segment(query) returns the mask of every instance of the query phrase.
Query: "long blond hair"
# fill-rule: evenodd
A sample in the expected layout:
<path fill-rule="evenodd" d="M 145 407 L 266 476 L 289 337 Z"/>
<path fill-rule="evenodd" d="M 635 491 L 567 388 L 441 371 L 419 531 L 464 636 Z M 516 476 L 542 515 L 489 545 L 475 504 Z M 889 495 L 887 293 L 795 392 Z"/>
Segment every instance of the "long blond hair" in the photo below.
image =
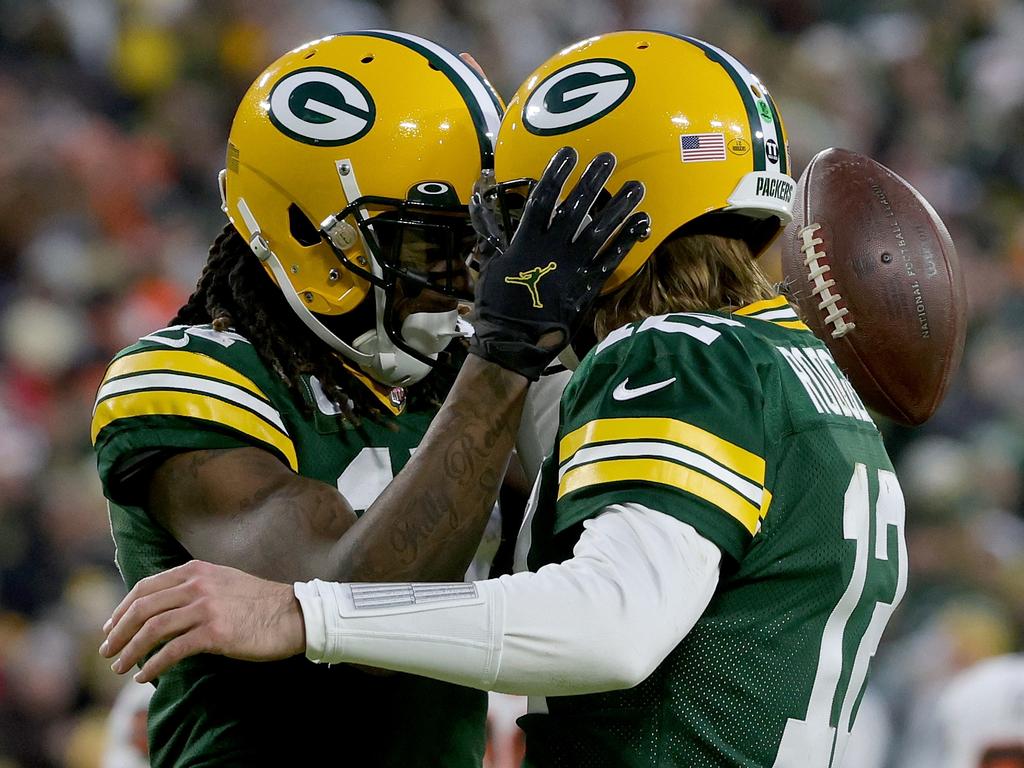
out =
<path fill-rule="evenodd" d="M 693 234 L 677 233 L 661 244 L 637 272 L 613 292 L 598 301 L 595 313 L 595 332 L 599 340 L 614 328 L 651 316 L 675 312 L 712 311 L 741 306 L 774 296 L 777 291 L 754 259 L 749 247 L 743 240 L 711 234 Z"/>

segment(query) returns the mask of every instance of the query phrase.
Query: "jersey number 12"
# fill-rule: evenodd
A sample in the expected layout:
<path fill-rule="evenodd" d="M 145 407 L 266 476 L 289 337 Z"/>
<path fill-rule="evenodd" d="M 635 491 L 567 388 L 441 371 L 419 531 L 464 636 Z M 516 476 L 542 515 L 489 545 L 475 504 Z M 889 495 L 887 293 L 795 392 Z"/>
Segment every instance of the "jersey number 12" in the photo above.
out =
<path fill-rule="evenodd" d="M 878 470 L 878 501 L 871 509 L 867 467 L 858 463 L 844 497 L 843 538 L 855 541 L 854 565 L 851 580 L 825 623 L 817 666 L 805 719 L 788 719 L 773 768 L 833 768 L 841 764 L 853 719 L 853 710 L 863 690 L 870 661 L 877 649 L 883 630 L 905 591 L 907 580 L 907 553 L 904 527 L 905 511 L 903 495 L 895 475 L 890 471 Z M 872 598 L 864 595 L 874 569 L 883 568 L 891 572 L 895 565 L 896 585 L 891 602 L 874 602 L 867 627 L 853 645 L 852 668 L 844 655 L 844 645 L 849 623 L 856 609 Z M 890 526 L 896 531 L 895 563 L 890 562 L 889 541 Z"/>

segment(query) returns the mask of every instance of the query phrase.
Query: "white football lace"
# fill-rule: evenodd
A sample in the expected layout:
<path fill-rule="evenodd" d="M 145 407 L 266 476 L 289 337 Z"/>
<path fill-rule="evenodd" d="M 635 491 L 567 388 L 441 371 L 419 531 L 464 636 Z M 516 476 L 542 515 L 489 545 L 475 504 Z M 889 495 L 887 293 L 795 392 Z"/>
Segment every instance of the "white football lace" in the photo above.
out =
<path fill-rule="evenodd" d="M 850 313 L 846 307 L 836 307 L 843 297 L 837 292 L 832 290 L 836 281 L 825 277 L 830 268 L 828 264 L 819 264 L 818 259 L 828 255 L 823 252 L 819 253 L 816 249 L 823 241 L 813 235 L 821 228 L 819 223 L 813 223 L 802 228 L 799 232 L 802 242 L 802 250 L 805 256 L 804 263 L 808 270 L 807 278 L 814 286 L 810 294 L 821 299 L 817 306 L 819 310 L 828 310 L 824 323 L 834 326 L 831 334 L 833 338 L 840 338 L 856 327 L 856 323 L 844 321 L 844 317 Z"/>

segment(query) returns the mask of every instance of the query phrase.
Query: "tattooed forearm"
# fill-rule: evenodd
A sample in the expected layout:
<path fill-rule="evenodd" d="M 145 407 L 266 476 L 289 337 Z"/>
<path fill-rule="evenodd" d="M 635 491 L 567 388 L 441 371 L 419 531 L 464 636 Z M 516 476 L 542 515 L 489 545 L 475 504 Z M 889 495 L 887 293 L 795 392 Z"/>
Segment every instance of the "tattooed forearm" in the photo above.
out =
<path fill-rule="evenodd" d="M 460 580 L 472 558 L 496 499 L 519 424 L 526 388 L 526 379 L 471 357 L 444 407 L 439 412 L 412 459 L 340 542 L 336 552 L 334 577 L 339 580 L 360 581 L 391 580 Z"/>
<path fill-rule="evenodd" d="M 254 448 L 188 452 L 168 459 L 157 470 L 150 485 L 148 512 L 183 545 L 192 557 L 240 568 L 264 578 L 288 581 L 313 578 L 328 573 L 330 549 L 356 519 L 349 505 L 333 486 L 295 474 L 268 452 Z"/>
<path fill-rule="evenodd" d="M 318 481 L 290 482 L 267 499 L 259 514 L 246 516 L 238 525 L 239 548 L 245 550 L 254 575 L 285 581 L 305 580 L 323 576 L 329 569 L 329 556 L 333 543 L 343 536 L 355 520 L 354 514 L 335 488 Z"/>
<path fill-rule="evenodd" d="M 420 540 L 428 540 L 433 533 L 443 526 L 448 532 L 458 528 L 458 516 L 448 500 L 443 495 L 431 490 L 425 492 L 421 498 L 405 507 L 403 519 L 396 521 L 391 533 L 390 542 L 394 553 L 402 566 L 409 566 L 418 559 L 420 550 Z"/>
<path fill-rule="evenodd" d="M 148 510 L 194 557 L 236 567 L 264 578 L 287 581 L 317 578 L 350 581 L 461 580 L 479 542 L 498 493 L 518 426 L 527 384 L 524 378 L 471 356 L 451 393 L 409 463 L 358 520 L 347 501 L 333 486 L 295 474 L 270 453 L 253 447 L 186 453 L 167 459 L 153 475 Z"/>
<path fill-rule="evenodd" d="M 468 476 L 473 476 L 475 447 L 471 436 L 462 434 L 451 446 L 447 453 L 444 468 L 446 478 L 458 482 L 462 481 Z"/>

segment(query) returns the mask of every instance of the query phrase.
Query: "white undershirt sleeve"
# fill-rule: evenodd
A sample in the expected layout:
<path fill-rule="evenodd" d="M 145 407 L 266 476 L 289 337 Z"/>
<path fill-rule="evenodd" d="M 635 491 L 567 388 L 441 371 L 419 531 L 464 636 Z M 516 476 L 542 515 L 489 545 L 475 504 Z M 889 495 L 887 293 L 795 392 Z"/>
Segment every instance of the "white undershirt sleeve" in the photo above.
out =
<path fill-rule="evenodd" d="M 646 678 L 691 629 L 709 604 L 718 582 L 720 550 L 688 525 L 668 515 L 635 504 L 613 505 L 587 523 L 570 559 L 529 572 L 465 584 L 344 584 L 316 581 L 294 584 L 306 624 L 307 657 L 316 662 L 350 662 L 417 674 L 477 688 L 532 695 L 568 695 L 632 687 Z"/>
<path fill-rule="evenodd" d="M 539 473 L 543 460 L 554 448 L 559 420 L 560 398 L 572 374 L 568 369 L 554 372 L 545 372 L 539 380 L 530 385 L 528 389 L 515 445 L 517 455 L 527 477 L 532 484 Z"/>

